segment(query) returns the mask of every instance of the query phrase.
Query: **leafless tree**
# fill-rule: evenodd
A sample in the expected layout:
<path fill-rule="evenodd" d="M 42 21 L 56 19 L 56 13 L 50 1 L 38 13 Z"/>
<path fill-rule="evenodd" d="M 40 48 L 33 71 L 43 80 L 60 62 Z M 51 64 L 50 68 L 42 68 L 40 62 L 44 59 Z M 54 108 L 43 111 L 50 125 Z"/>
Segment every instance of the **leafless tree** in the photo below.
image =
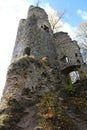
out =
<path fill-rule="evenodd" d="M 82 22 L 77 29 L 76 36 L 76 40 L 78 41 L 82 55 L 84 63 L 86 63 L 87 65 L 87 22 Z"/>
<path fill-rule="evenodd" d="M 49 11 L 51 12 L 47 12 L 48 14 L 49 21 L 51 25 L 51 27 L 53 31 L 54 32 L 58 31 L 58 30 L 62 25 L 62 24 L 61 20 L 64 15 L 66 11 L 61 12 L 54 10 L 53 12 Z M 42 0 L 37 0 L 36 6 L 38 7 L 41 3 Z"/>
<path fill-rule="evenodd" d="M 81 43 L 83 43 L 86 47 L 87 45 L 87 22 L 84 22 L 80 23 L 79 27 L 77 29 L 77 33 L 76 34 L 77 40 Z"/>
<path fill-rule="evenodd" d="M 59 29 L 62 25 L 62 21 L 61 20 L 65 13 L 65 12 L 64 10 L 61 14 L 59 11 L 54 11 L 54 13 L 48 13 L 49 21 L 51 25 L 51 27 L 54 33 L 55 32 L 59 30 Z"/>

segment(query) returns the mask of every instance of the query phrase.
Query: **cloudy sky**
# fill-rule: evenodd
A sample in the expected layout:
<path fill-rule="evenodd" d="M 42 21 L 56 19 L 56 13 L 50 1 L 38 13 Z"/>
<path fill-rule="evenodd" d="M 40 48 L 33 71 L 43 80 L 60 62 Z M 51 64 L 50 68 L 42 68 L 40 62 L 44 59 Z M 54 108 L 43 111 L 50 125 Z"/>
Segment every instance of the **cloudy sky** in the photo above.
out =
<path fill-rule="evenodd" d="M 10 63 L 11 57 L 12 57 L 12 53 L 16 37 L 17 30 L 19 21 L 21 18 L 26 18 L 28 9 L 31 4 L 36 5 L 37 1 L 38 0 L 0 0 L 0 98 L 4 87 L 6 76 L 7 69 Z M 71 37 L 75 36 L 74 35 L 75 29 L 76 31 L 77 26 L 79 26 L 80 22 L 87 21 L 87 0 L 41 0 L 40 6 L 44 8 L 49 12 L 51 12 L 55 10 L 59 10 L 57 11 L 61 12 L 65 11 L 66 12 L 62 20 L 63 26 L 61 30 L 68 32 Z"/>

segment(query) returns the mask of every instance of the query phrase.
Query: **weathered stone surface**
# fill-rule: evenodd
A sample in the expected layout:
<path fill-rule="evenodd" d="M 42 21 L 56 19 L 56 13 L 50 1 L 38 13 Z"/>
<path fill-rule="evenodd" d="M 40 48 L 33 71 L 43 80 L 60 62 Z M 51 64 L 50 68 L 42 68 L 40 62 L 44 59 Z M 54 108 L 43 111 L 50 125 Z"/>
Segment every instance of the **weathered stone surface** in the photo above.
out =
<path fill-rule="evenodd" d="M 39 59 L 44 58 L 42 57 L 47 57 L 49 61 L 49 65 L 55 67 L 60 68 L 58 69 L 64 73 L 68 74 L 73 71 L 77 70 L 77 68 L 79 68 L 83 65 L 84 67 L 82 57 L 80 53 L 80 49 L 76 41 L 72 41 L 68 34 L 63 32 L 58 32 L 54 34 L 53 33 L 51 29 L 50 23 L 49 23 L 47 14 L 46 13 L 42 8 L 38 7 L 31 6 L 29 9 L 28 14 L 26 19 L 23 19 L 20 21 L 18 30 L 17 37 L 13 53 L 12 61 L 16 58 L 22 56 L 26 54 L 29 55 L 31 55 Z"/>
<path fill-rule="evenodd" d="M 65 70 L 65 73 L 68 73 L 73 71 L 77 69 L 78 68 L 80 68 L 83 63 L 82 57 L 80 51 L 80 49 L 76 41 L 72 41 L 70 37 L 69 37 L 67 33 L 61 32 L 54 34 L 54 41 L 56 45 L 56 50 L 58 58 L 59 66 L 60 64 L 60 69 L 61 71 Z"/>
<path fill-rule="evenodd" d="M 14 50 L 13 55 L 12 61 L 13 60 L 17 57 L 23 56 L 24 53 L 26 48 L 30 48 L 30 55 L 32 55 L 39 59 L 45 56 L 48 57 L 49 61 L 51 65 L 56 65 L 56 56 L 55 45 L 53 43 L 53 35 L 47 15 L 44 10 L 38 7 L 35 7 L 31 9 L 30 8 L 29 13 L 27 19 L 24 20 L 24 19 L 21 20 L 19 26 L 18 30 L 17 37 Z"/>
<path fill-rule="evenodd" d="M 28 13 L 27 18 L 20 21 L 15 45 L 11 64 L 8 69 L 7 78 L 3 94 L 0 105 L 0 130 L 43 130 L 42 126 L 38 126 L 39 123 L 41 118 L 38 116 L 38 112 L 40 112 L 38 105 L 40 105 L 40 102 L 43 96 L 45 98 L 47 106 L 48 107 L 45 113 L 40 116 L 45 116 L 45 123 L 48 122 L 46 130 L 52 130 L 56 129 L 54 125 L 56 123 L 58 129 L 63 130 L 67 130 L 66 126 L 69 121 L 69 119 L 65 121 L 67 119 L 67 115 L 65 119 L 64 111 L 62 109 L 66 107 L 62 107 L 61 102 L 65 101 L 64 100 L 64 96 L 63 98 L 60 92 L 60 89 L 63 84 L 69 83 L 69 73 L 81 67 L 81 69 L 86 70 L 86 65 L 84 69 L 84 66 L 80 52 L 80 50 L 76 42 L 71 40 L 71 38 L 66 34 L 68 33 L 61 32 L 54 34 L 53 33 L 50 26 L 47 15 L 44 10 L 38 7 L 34 7 L 32 5 L 29 9 Z M 73 126 L 72 128 L 71 124 L 73 124 L 71 120 L 69 127 L 67 127 L 71 130 L 78 130 Z M 70 85 L 68 91 L 73 91 Z M 42 95 L 46 94 L 46 98 Z M 61 124 L 65 123 L 65 127 Z M 62 118 L 64 122 L 61 121 Z M 45 110 L 45 107 L 43 103 L 44 108 Z M 51 97 L 54 96 L 53 98 Z M 50 100 L 53 99 L 52 101 Z M 55 112 L 56 109 L 56 114 Z"/>
<path fill-rule="evenodd" d="M 23 119 L 21 115 L 21 117 L 20 116 L 18 122 L 20 121 L 19 125 L 17 125 L 25 130 L 33 129 L 38 125 L 37 110 L 36 104 L 38 104 L 39 100 L 39 98 L 42 94 L 51 91 L 49 90 L 53 90 L 57 89 L 59 80 L 58 77 L 59 74 L 58 74 L 57 70 L 53 69 L 48 66 L 47 66 L 42 62 L 28 56 L 24 56 L 20 58 L 15 60 L 9 67 L 9 69 L 7 75 L 7 79 L 1 102 L 1 104 L 0 108 L 2 112 L 1 114 L 3 115 L 9 108 L 8 102 L 13 101 L 13 99 L 19 103 L 21 108 L 23 109 L 23 115 Z M 13 114 L 14 112 L 13 110 L 12 113 L 10 109 L 9 113 Z M 27 116 L 24 116 L 26 113 L 27 113 Z M 17 108 L 13 109 L 16 110 L 16 109 Z M 57 75 L 54 74 L 56 73 Z M 23 123 L 24 121 L 24 125 Z M 18 113 L 19 115 L 19 112 Z M 21 119 L 21 122 L 20 120 Z M 10 129 L 10 126 L 9 127 Z"/>

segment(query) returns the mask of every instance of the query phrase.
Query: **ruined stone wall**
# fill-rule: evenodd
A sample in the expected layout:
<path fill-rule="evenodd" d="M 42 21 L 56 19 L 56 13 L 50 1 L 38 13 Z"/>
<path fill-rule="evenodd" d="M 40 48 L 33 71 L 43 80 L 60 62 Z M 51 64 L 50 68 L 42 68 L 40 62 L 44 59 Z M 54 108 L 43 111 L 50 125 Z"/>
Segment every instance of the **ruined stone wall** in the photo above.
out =
<path fill-rule="evenodd" d="M 54 35 L 54 42 L 56 46 L 56 49 L 58 57 L 58 61 L 60 65 L 60 70 L 63 70 L 71 67 L 72 68 L 68 71 L 74 71 L 75 67 L 80 67 L 82 63 L 83 63 L 81 53 L 80 55 L 80 50 L 79 46 L 78 46 L 76 41 L 72 41 L 71 38 L 66 34 L 68 33 L 60 32 L 55 34 Z"/>
<path fill-rule="evenodd" d="M 44 10 L 38 7 L 33 7 L 32 5 L 29 9 L 27 18 L 25 19 L 20 20 L 16 41 L 13 53 L 12 61 L 11 64 L 8 69 L 7 78 L 3 94 L 0 105 L 0 130 L 35 130 L 39 123 L 40 117 L 38 117 L 38 107 L 37 107 L 43 94 L 49 92 L 51 92 L 56 93 L 56 92 L 60 93 L 60 91 L 58 92 L 62 85 L 62 83 L 68 83 L 69 79 L 68 73 L 81 66 L 83 63 L 79 48 L 76 42 L 71 40 L 67 33 L 61 32 L 57 33 L 53 35 L 53 33 L 49 24 L 47 15 Z M 63 73 L 59 72 L 63 70 L 65 70 L 66 74 L 61 74 Z M 57 120 L 54 120 L 54 122 L 57 121 L 57 125 L 58 124 Z M 49 120 L 51 119 L 50 117 Z"/>
<path fill-rule="evenodd" d="M 23 20 L 22 19 L 19 25 L 18 34 L 17 32 L 17 37 L 14 50 L 13 55 L 12 61 L 13 60 L 18 57 L 22 56 L 26 54 L 28 55 L 32 55 L 39 59 L 43 57 L 47 57 L 49 60 L 50 64 L 55 64 L 56 66 L 56 56 L 55 45 L 53 43 L 53 35 L 50 25 L 48 21 L 48 19 L 47 15 L 44 10 L 38 7 L 33 7 L 29 9 L 28 15 L 27 19 Z"/>
<path fill-rule="evenodd" d="M 45 9 L 43 9 L 39 7 L 30 6 L 28 12 L 27 16 L 28 18 L 32 16 L 33 14 L 38 17 L 42 19 L 47 20 L 47 22 L 48 22 L 47 18 L 48 20 L 48 16 L 44 10 Z"/>
<path fill-rule="evenodd" d="M 28 14 L 26 19 L 23 19 L 20 21 L 18 30 L 17 37 L 13 53 L 12 61 L 13 60 L 16 58 L 18 58 L 24 55 L 32 55 L 37 58 L 40 59 L 46 56 L 49 61 L 49 65 L 53 66 L 54 67 L 58 67 L 60 70 L 63 70 L 67 68 L 71 67 L 73 68 L 68 71 L 72 71 L 76 68 L 74 67 L 80 67 L 83 62 L 82 59 L 80 52 L 80 49 L 76 42 L 71 40 L 71 38 L 66 34 L 68 33 L 60 32 L 59 32 L 55 34 L 52 32 L 50 24 L 48 20 L 48 17 L 45 11 L 39 7 L 34 7 L 32 5 L 29 9 Z M 59 68 L 59 64 L 60 64 L 60 68 Z"/>

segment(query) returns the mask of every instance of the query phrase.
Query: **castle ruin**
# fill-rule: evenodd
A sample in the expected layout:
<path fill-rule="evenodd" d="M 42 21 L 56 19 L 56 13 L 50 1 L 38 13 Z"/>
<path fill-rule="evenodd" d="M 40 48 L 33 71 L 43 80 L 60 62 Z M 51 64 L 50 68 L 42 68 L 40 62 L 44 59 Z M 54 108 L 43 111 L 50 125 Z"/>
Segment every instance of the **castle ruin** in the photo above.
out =
<path fill-rule="evenodd" d="M 22 56 L 26 54 L 27 55 L 31 55 L 37 58 L 38 59 L 40 59 L 44 57 L 47 57 L 49 61 L 50 66 L 53 66 L 59 68 L 59 70 L 67 74 L 73 71 L 77 68 L 80 68 L 83 63 L 82 57 L 80 51 L 80 49 L 76 41 L 72 41 L 72 40 L 68 35 L 67 33 L 61 32 L 60 32 L 53 34 L 53 32 L 51 29 L 50 23 L 49 23 L 47 14 L 46 14 L 44 10 L 38 7 L 33 7 L 32 5 L 29 9 L 27 19 L 21 19 L 19 25 L 17 36 L 17 37 L 13 54 L 13 56 L 12 60 L 13 60 Z"/>
<path fill-rule="evenodd" d="M 37 110 L 34 104 L 37 104 L 37 97 L 39 97 L 45 92 L 49 91 L 49 89 L 54 90 L 56 90 L 59 86 L 57 85 L 66 83 L 68 79 L 69 73 L 73 71 L 76 71 L 83 66 L 83 62 L 82 57 L 80 53 L 80 49 L 76 41 L 72 41 L 72 40 L 68 35 L 67 33 L 63 32 L 61 32 L 53 33 L 51 26 L 48 20 L 48 17 L 46 13 L 42 8 L 38 7 L 31 6 L 29 9 L 26 19 L 21 19 L 19 24 L 16 41 L 10 66 L 8 70 L 6 83 L 3 94 L 0 107 L 0 116 L 7 112 L 7 115 L 9 112 L 8 107 L 12 104 L 17 104 L 20 106 L 16 110 L 16 116 L 20 115 L 19 116 L 17 121 L 19 122 L 18 123 L 17 125 L 11 122 L 15 120 L 15 115 L 11 118 L 8 126 L 6 123 L 2 122 L 3 125 L 1 126 L 0 127 L 6 130 L 10 130 L 12 125 L 16 128 L 14 129 L 23 130 L 34 130 L 37 125 L 37 114 L 36 116 Z M 21 113 L 23 114 L 27 113 L 26 117 L 22 117 Z M 21 112 L 18 112 L 19 108 Z M 46 67 L 45 65 L 46 62 Z M 21 116 L 21 121 L 20 119 Z"/>

